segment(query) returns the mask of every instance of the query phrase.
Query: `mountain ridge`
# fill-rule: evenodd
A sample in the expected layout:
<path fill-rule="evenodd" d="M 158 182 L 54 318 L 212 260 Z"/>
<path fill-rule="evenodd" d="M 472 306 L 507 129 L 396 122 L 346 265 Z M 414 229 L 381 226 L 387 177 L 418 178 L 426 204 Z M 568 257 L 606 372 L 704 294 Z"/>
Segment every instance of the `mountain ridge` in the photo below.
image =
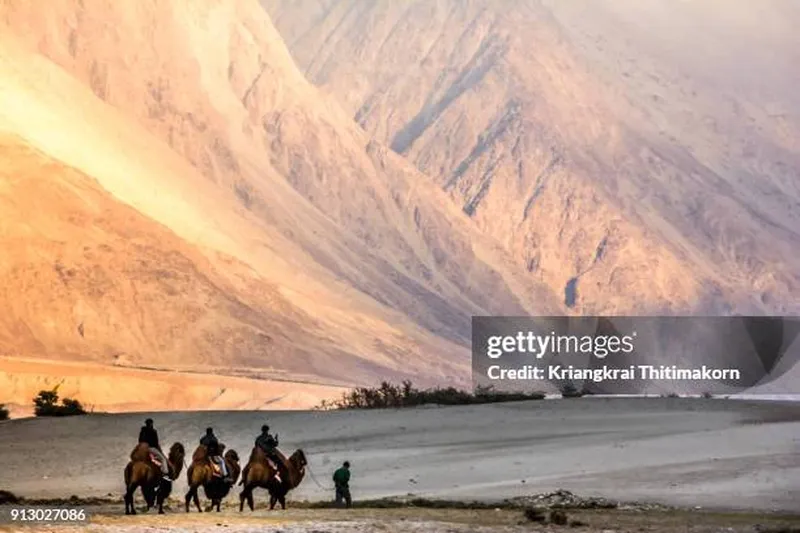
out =
<path fill-rule="evenodd" d="M 262 1 L 308 79 L 337 97 L 371 136 L 390 145 L 435 181 L 484 231 L 503 244 L 522 266 L 532 269 L 581 314 L 614 314 L 634 312 L 797 313 L 798 265 L 794 250 L 800 241 L 800 191 L 790 169 L 799 164 L 800 117 L 783 113 L 782 122 L 771 120 L 768 108 L 791 110 L 798 102 L 791 92 L 791 61 L 793 37 L 785 21 L 798 14 L 777 2 L 766 2 L 756 17 L 746 2 L 733 2 L 720 26 L 704 32 L 698 20 L 724 8 L 718 1 L 713 8 L 649 0 L 636 4 L 623 0 L 584 1 L 456 2 L 379 4 L 358 0 Z M 721 47 L 747 38 L 751 44 L 746 56 L 774 84 L 773 88 L 731 71 L 736 54 Z M 709 46 L 703 53 L 688 54 L 673 35 L 679 30 Z M 732 80 L 732 88 L 719 94 L 720 80 Z M 603 250 L 603 260 L 595 262 L 598 248 Z M 658 31 L 645 32 L 651 21 Z M 758 32 L 765 24 L 774 32 Z"/>
<path fill-rule="evenodd" d="M 6 290 L 4 302 L 11 312 L 0 326 L 0 350 L 4 354 L 164 368 L 186 365 L 253 368 L 254 374 L 313 375 L 335 383 L 370 384 L 383 377 L 410 378 L 421 384 L 469 383 L 469 318 L 472 314 L 558 312 L 562 306 L 546 287 L 527 278 L 493 240 L 482 235 L 418 171 L 368 138 L 335 103 L 305 81 L 256 1 L 156 2 L 138 6 L 59 0 L 44 10 L 20 1 L 0 4 L 0 57 L 3 147 L 19 166 L 4 176 L 4 182 L 25 176 L 5 197 L 13 238 L 30 202 L 55 205 L 28 225 L 60 235 L 58 247 L 38 235 L 29 242 L 14 237 L 20 252 L 9 261 L 9 269 L 49 281 Z M 78 185 L 87 191 L 79 195 L 34 193 L 47 178 L 59 187 Z M 146 265 L 138 266 L 144 252 L 134 246 L 140 239 L 156 253 Z M 98 296 L 92 274 L 107 279 L 108 291 Z M 184 259 L 164 270 L 175 250 L 184 250 Z M 35 246 L 43 250 L 37 264 L 24 254 Z M 70 216 L 83 220 L 77 228 L 65 224 Z M 106 233 L 89 231 L 106 222 Z"/>

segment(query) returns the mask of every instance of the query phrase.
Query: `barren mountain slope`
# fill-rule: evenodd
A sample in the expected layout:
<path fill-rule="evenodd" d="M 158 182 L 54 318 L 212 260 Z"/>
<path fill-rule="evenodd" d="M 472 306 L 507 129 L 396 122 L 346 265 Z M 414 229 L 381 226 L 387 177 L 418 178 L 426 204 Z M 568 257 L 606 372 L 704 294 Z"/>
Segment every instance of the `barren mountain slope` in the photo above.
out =
<path fill-rule="evenodd" d="M 47 12 L 17 1 L 5 14 L 10 29 L 93 88 L 100 97 L 145 125 L 215 182 L 235 191 L 242 205 L 264 221 L 287 233 L 328 270 L 375 298 L 412 315 L 425 326 L 461 340 L 465 339 L 464 319 L 474 312 L 516 312 L 558 308 L 558 304 L 546 291 L 518 275 L 511 263 L 491 249 L 493 242 L 479 238 L 463 216 L 436 199 L 434 189 L 399 158 L 393 158 L 371 142 L 336 105 L 309 86 L 295 66 L 265 13 L 253 2 L 156 2 L 136 9 L 120 4 L 101 5 L 67 1 L 55 2 Z M 325 214 L 314 211 L 285 186 L 286 180 Z M 331 227 L 330 219 L 340 223 L 345 232 Z"/>
<path fill-rule="evenodd" d="M 436 181 L 489 234 L 497 238 L 534 276 L 560 291 L 577 312 L 713 311 L 800 312 L 800 179 L 800 104 L 796 92 L 800 43 L 794 30 L 800 14 L 789 2 L 671 2 L 667 0 L 508 0 L 371 2 L 367 0 L 266 0 L 262 1 L 309 80 L 336 96 L 370 135 L 390 145 Z"/>
<path fill-rule="evenodd" d="M 372 382 L 381 369 L 401 375 L 422 371 L 435 377 L 438 367 L 459 372 L 458 350 L 401 324 L 392 327 L 377 316 L 358 325 L 361 309 L 349 307 L 321 290 L 315 290 L 313 305 L 284 294 L 309 288 L 290 278 L 268 279 L 241 262 L 208 249 L 202 251 L 177 237 L 173 232 L 109 196 L 94 180 L 16 140 L 5 136 L 0 146 L 3 161 L 1 202 L 3 251 L 0 274 L 4 281 L 0 297 L 6 311 L 0 324 L 0 339 L 5 353 L 167 368 L 207 368 L 211 366 L 236 365 L 255 367 L 272 375 L 351 382 Z M 442 358 L 425 357 L 427 350 L 436 350 Z M 384 344 L 384 353 L 374 349 L 375 342 Z M 392 349 L 405 360 L 393 360 Z"/>
<path fill-rule="evenodd" d="M 424 383 L 467 380 L 470 314 L 558 312 L 562 305 L 543 285 L 531 280 L 493 240 L 486 238 L 430 182 L 401 158 L 371 140 L 332 102 L 303 80 L 264 11 L 254 1 L 49 2 L 47 8 L 20 0 L 0 2 L 0 132 L 4 132 L 1 216 L 4 242 L 2 306 L 9 311 L 0 318 L 0 352 L 7 354 L 177 368 L 212 366 L 225 373 L 237 365 L 263 373 L 350 383 L 374 382 L 378 376 L 409 377 Z"/>

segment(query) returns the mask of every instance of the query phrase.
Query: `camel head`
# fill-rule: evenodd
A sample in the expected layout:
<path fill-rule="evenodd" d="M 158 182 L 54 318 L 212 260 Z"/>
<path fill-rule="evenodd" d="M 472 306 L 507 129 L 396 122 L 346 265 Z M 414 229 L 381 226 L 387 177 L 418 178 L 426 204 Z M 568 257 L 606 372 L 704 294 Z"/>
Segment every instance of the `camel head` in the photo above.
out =
<path fill-rule="evenodd" d="M 231 449 L 226 452 L 224 456 L 227 461 L 238 464 L 240 460 L 238 454 L 235 450 Z"/>
<path fill-rule="evenodd" d="M 168 461 L 170 465 L 171 476 L 173 480 L 177 478 L 181 471 L 184 464 L 185 452 L 184 446 L 179 442 L 175 442 L 171 447 L 168 454 Z"/>
<path fill-rule="evenodd" d="M 305 467 L 307 464 L 307 460 L 305 454 L 302 449 L 297 449 L 292 455 L 289 459 L 295 466 L 299 472 L 304 472 Z"/>

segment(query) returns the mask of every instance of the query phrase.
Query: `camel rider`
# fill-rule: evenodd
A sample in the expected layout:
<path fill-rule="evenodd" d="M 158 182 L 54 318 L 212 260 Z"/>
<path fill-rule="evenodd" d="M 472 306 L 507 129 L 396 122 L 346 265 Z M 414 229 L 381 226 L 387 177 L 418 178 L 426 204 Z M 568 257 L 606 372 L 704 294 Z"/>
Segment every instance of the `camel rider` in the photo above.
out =
<path fill-rule="evenodd" d="M 224 458 L 221 457 L 219 452 L 220 448 L 219 442 L 211 427 L 206 429 L 206 433 L 200 440 L 200 444 L 206 447 L 209 458 L 220 467 L 221 474 L 226 482 L 229 478 Z"/>
<path fill-rule="evenodd" d="M 259 448 L 261 448 L 270 459 L 277 460 L 277 456 L 276 449 L 278 445 L 278 440 L 277 435 L 274 436 L 269 433 L 270 429 L 268 425 L 263 425 L 261 429 L 261 434 L 256 438 L 255 443 Z"/>
<path fill-rule="evenodd" d="M 148 444 L 150 453 L 154 455 L 159 463 L 162 473 L 166 477 L 169 473 L 169 466 L 166 458 L 161 450 L 160 446 L 158 433 L 154 426 L 154 421 L 150 418 L 145 420 L 145 425 L 140 430 L 138 442 Z"/>
<path fill-rule="evenodd" d="M 269 432 L 270 429 L 268 425 L 263 425 L 261 428 L 261 434 L 255 439 L 255 445 L 262 449 L 268 458 L 273 461 L 278 468 L 280 473 L 282 473 L 284 468 L 283 462 L 277 453 L 277 447 L 279 443 L 277 435 L 272 436 Z M 278 480 L 280 483 L 280 478 Z"/>

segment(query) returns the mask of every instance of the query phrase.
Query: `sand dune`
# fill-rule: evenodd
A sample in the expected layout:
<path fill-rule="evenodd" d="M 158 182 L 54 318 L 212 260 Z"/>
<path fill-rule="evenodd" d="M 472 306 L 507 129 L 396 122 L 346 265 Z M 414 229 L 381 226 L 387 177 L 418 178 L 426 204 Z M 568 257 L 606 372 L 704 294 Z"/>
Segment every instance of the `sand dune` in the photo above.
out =
<path fill-rule="evenodd" d="M 170 411 L 183 409 L 206 410 L 310 409 L 320 404 L 323 399 L 338 398 L 346 388 L 301 381 L 302 376 L 275 375 L 275 379 L 257 379 L 171 370 L 150 370 L 77 362 L 56 362 L 48 360 L 14 359 L 2 357 L 0 361 L 0 387 L 12 417 L 33 416 L 32 399 L 42 390 L 49 390 L 58 385 L 58 392 L 61 397 L 78 398 L 89 411 L 113 413 L 155 410 Z"/>

